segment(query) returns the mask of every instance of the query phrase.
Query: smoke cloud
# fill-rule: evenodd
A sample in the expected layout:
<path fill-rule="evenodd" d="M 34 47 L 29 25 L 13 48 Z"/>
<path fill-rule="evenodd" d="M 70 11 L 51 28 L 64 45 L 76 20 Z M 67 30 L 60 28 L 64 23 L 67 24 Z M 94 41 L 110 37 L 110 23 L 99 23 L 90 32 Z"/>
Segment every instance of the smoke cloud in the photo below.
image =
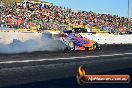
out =
<path fill-rule="evenodd" d="M 41 39 L 39 40 L 28 40 L 24 42 L 22 42 L 19 40 L 14 39 L 12 43 L 6 45 L 4 44 L 0 44 L 0 53 L 11 53 L 9 54 L 14 53 L 20 53 L 27 52 L 42 51 L 55 51 L 64 50 L 66 47 L 67 46 L 60 41 L 61 40 L 57 40 L 53 38 L 52 39 L 52 35 L 48 33 L 43 33 Z"/>

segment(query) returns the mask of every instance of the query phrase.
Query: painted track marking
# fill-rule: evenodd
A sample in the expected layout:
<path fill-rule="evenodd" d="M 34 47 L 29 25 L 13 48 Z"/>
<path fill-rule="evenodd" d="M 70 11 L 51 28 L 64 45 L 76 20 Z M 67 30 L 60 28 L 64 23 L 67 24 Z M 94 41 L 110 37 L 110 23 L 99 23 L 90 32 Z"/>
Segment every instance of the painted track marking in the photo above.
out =
<path fill-rule="evenodd" d="M 108 56 L 106 57 L 118 56 L 131 55 L 132 55 L 132 53 L 125 53 L 121 54 L 117 54 L 105 55 L 91 56 L 80 57 L 76 57 L 62 58 L 49 59 L 45 59 L 31 60 L 27 60 L 13 61 L 8 61 L 0 62 L 0 64 L 7 64 L 18 63 L 22 63 L 35 62 L 47 61 L 51 61 L 62 60 L 70 60 L 79 59 L 83 58 L 81 59 L 86 58 L 92 58 L 96 57 L 95 58 L 100 57 L 104 57 Z"/>

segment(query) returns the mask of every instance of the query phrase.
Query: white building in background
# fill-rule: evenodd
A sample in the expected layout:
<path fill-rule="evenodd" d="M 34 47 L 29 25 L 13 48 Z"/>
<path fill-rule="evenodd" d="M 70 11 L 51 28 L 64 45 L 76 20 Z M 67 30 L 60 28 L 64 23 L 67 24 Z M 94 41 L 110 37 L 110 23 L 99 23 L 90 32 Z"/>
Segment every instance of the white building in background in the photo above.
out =
<path fill-rule="evenodd" d="M 28 5 L 31 6 L 29 5 L 34 4 L 34 1 L 24 0 L 21 2 L 17 2 L 17 5 L 25 7 Z"/>
<path fill-rule="evenodd" d="M 31 4 L 35 4 L 39 5 L 43 7 L 45 5 L 54 5 L 52 3 L 46 2 L 42 1 L 44 2 L 41 1 L 37 2 L 30 0 L 31 1 L 27 0 L 23 0 L 22 2 L 17 2 L 17 5 L 25 7 L 28 5 L 30 6 Z"/>

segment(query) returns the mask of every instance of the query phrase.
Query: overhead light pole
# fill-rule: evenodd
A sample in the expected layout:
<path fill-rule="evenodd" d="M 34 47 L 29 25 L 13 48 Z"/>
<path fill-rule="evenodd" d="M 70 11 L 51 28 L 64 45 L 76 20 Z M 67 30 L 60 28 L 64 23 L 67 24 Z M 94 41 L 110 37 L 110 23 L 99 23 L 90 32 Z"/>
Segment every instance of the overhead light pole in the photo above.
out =
<path fill-rule="evenodd" d="M 130 0 L 128 0 L 128 18 L 130 18 Z"/>
<path fill-rule="evenodd" d="M 129 31 L 129 27 L 130 15 L 130 0 L 128 0 L 128 28 L 127 28 Z"/>

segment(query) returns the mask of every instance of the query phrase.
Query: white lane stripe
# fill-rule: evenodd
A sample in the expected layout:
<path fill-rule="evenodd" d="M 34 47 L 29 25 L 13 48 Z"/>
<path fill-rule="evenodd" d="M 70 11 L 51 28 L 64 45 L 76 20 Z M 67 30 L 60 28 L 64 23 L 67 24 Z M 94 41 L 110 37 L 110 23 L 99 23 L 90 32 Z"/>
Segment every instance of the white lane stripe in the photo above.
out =
<path fill-rule="evenodd" d="M 132 53 L 125 53 L 121 54 L 117 54 L 105 55 L 91 56 L 80 57 L 76 57 L 62 58 L 49 59 L 45 59 L 31 60 L 26 60 L 14 61 L 10 61 L 0 62 L 0 64 L 6 64 L 17 63 L 21 63 L 34 62 L 48 61 L 64 60 L 70 60 L 77 59 L 88 58 L 92 58 L 96 57 L 94 58 L 98 57 L 102 57 L 109 56 L 107 57 L 116 56 L 120 56 L 127 55 L 131 55 Z"/>

